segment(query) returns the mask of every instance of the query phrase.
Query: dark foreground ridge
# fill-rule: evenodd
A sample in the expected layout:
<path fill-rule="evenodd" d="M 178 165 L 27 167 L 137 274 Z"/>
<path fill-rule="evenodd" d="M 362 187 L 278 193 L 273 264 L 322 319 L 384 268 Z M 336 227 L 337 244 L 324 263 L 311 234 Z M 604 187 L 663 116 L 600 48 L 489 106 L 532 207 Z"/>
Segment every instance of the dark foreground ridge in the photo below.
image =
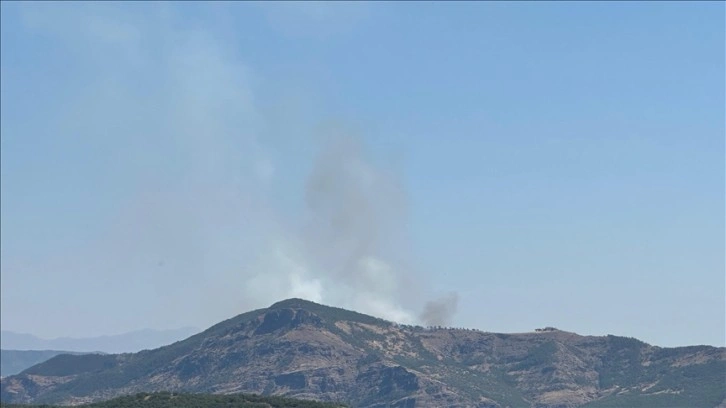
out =
<path fill-rule="evenodd" d="M 290 299 L 231 318 L 185 340 L 161 348 L 129 354 L 107 355 L 60 355 L 0 381 L 0 400 L 7 403 L 83 404 L 143 392 L 226 394 L 252 393 L 350 404 L 354 407 L 655 407 L 726 408 L 726 348 L 703 346 L 661 348 L 630 338 L 611 336 L 584 336 L 551 328 L 526 333 L 504 334 L 471 330 L 400 325 L 371 316 L 298 299 Z"/>
<path fill-rule="evenodd" d="M 0 377 L 17 374 L 30 367 L 45 361 L 55 356 L 62 354 L 87 354 L 77 352 L 53 350 L 8 350 L 2 349 L 0 352 Z"/>
<path fill-rule="evenodd" d="M 175 394 L 167 392 L 160 393 L 140 393 L 136 395 L 115 398 L 107 401 L 81 405 L 82 408 L 215 408 L 337 408 L 344 408 L 343 404 L 317 402 L 271 396 L 262 396 L 250 394 L 217 395 L 201 394 Z M 31 407 L 44 408 L 60 408 L 60 406 L 44 405 L 30 405 L 4 404 L 0 403 L 3 408 L 27 408 Z"/>

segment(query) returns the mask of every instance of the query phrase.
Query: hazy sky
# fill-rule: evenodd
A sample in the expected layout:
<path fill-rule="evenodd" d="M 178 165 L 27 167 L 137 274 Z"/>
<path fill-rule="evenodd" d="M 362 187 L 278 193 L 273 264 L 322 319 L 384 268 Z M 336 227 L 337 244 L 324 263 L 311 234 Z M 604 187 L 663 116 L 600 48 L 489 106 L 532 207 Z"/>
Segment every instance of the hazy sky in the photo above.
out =
<path fill-rule="evenodd" d="M 205 327 L 236 314 L 292 296 L 348 307 L 396 320 L 418 322 L 428 314 L 460 326 L 500 332 L 521 332 L 548 325 L 583 334 L 614 334 L 635 337 L 660 346 L 695 344 L 725 345 L 724 185 L 725 83 L 724 3 L 593 3 L 129 3 L 2 3 L 1 31 L 1 194 L 1 328 L 49 337 L 112 334 L 140 328 Z"/>

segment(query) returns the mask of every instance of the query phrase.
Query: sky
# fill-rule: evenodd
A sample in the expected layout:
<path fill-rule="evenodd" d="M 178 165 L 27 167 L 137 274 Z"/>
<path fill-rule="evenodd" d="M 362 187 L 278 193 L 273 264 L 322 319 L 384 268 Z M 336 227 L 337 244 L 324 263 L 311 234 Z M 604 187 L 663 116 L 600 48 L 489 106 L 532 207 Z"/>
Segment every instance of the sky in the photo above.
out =
<path fill-rule="evenodd" d="M 3 329 L 50 338 L 95 336 L 148 328 L 206 327 L 240 313 L 295 296 L 403 322 L 476 328 L 493 332 L 527 332 L 546 325 L 582 334 L 631 336 L 659 346 L 726 345 L 725 211 L 725 6 L 723 2 L 545 2 L 385 3 L 1 2 L 1 131 L 0 316 Z"/>

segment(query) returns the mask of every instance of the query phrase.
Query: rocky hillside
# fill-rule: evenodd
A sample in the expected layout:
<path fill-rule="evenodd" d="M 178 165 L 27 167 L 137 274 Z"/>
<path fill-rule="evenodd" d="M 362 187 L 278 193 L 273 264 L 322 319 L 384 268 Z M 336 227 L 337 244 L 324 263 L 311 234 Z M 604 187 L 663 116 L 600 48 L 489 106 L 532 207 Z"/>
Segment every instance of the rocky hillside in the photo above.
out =
<path fill-rule="evenodd" d="M 366 315 L 296 299 L 291 299 L 229 319 L 185 340 L 161 348 L 130 354 L 106 355 L 58 356 L 1 381 L 0 399 L 5 402 L 78 404 L 141 392 L 164 391 L 206 393 L 255 393 L 342 402 L 358 407 L 713 407 L 726 401 L 726 349 L 706 346 L 660 348 L 629 338 L 583 336 L 553 329 L 519 334 L 501 334 L 459 329 L 431 329 L 399 325 Z"/>
<path fill-rule="evenodd" d="M 340 404 L 292 399 L 276 396 L 265 396 L 242 394 L 223 395 L 203 394 L 181 394 L 163 392 L 159 393 L 140 393 L 133 396 L 119 397 L 101 402 L 79 405 L 78 408 L 346 408 Z M 61 406 L 4 404 L 0 403 L 2 408 L 57 408 Z"/>

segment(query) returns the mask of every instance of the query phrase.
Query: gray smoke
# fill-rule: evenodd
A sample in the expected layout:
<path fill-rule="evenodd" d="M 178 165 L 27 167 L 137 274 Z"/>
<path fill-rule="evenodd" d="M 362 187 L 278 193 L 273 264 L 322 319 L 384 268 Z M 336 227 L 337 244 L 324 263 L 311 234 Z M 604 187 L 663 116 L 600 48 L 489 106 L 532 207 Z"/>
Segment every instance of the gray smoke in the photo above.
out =
<path fill-rule="evenodd" d="M 424 309 L 421 315 L 421 320 L 428 326 L 446 326 L 450 325 L 452 319 L 456 312 L 458 305 L 458 293 L 452 292 L 442 298 L 430 301 L 425 304 Z"/>
<path fill-rule="evenodd" d="M 247 65 L 233 43 L 224 42 L 215 28 L 187 28 L 163 4 L 140 17 L 126 14 L 118 4 L 82 4 L 74 8 L 27 5 L 23 15 L 30 31 L 47 37 L 89 71 L 77 72 L 78 87 L 45 113 L 59 140 L 68 140 L 98 166 L 98 180 L 118 185 L 118 191 L 88 204 L 99 216 L 98 232 L 69 254 L 62 251 L 35 260 L 27 267 L 22 260 L 3 259 L 3 269 L 14 262 L 42 277 L 45 271 L 73 271 L 73 278 L 83 282 L 65 309 L 51 310 L 44 323 L 64 322 L 49 331 L 83 333 L 83 326 L 69 326 L 62 318 L 71 310 L 86 313 L 76 321 L 103 321 L 106 326 L 88 328 L 88 334 L 146 327 L 205 326 L 243 311 L 266 306 L 281 299 L 292 296 L 356 310 L 403 323 L 414 323 L 424 280 L 409 268 L 405 233 L 407 218 L 406 196 L 398 172 L 370 159 L 363 144 L 348 130 L 334 129 L 322 144 L 305 183 L 303 197 L 293 197 L 305 211 L 305 219 L 288 219 L 295 211 L 277 213 L 280 194 L 291 192 L 289 172 L 299 171 L 301 164 L 285 155 L 297 141 L 302 150 L 315 141 L 289 137 L 293 130 L 305 135 L 309 122 L 304 105 L 300 107 L 304 121 L 271 103 L 258 104 L 253 79 L 260 74 Z M 117 290 L 110 294 L 91 289 L 112 284 Z M 130 297 L 140 299 L 128 307 L 114 308 Z M 109 157 L 95 157 L 101 145 Z M 77 184 L 80 192 L 96 185 Z M 88 308 L 88 303 L 104 307 Z M 51 289 L 44 296 L 55 296 Z"/>
<path fill-rule="evenodd" d="M 305 198 L 310 217 L 306 233 L 315 257 L 327 270 L 342 278 L 348 278 L 356 273 L 358 262 L 367 257 L 384 257 L 390 243 L 385 239 L 396 234 L 405 215 L 404 194 L 393 174 L 385 172 L 365 160 L 363 147 L 359 140 L 350 136 L 332 136 L 325 145 L 315 163 L 306 185 Z"/>
<path fill-rule="evenodd" d="M 323 299 L 396 320 L 412 321 L 412 316 L 401 308 L 398 301 L 405 274 L 396 258 L 405 217 L 405 194 L 395 172 L 373 165 L 366 157 L 363 143 L 337 128 L 324 144 L 315 162 L 305 187 L 305 201 L 308 212 L 308 218 L 303 234 L 309 267 L 314 270 L 316 276 L 330 285 Z"/>
<path fill-rule="evenodd" d="M 320 289 L 311 294 L 320 300 L 403 323 L 412 323 L 418 320 L 405 306 L 411 307 L 411 298 L 420 298 L 418 279 L 405 268 L 405 252 L 406 196 L 398 173 L 369 161 L 362 141 L 339 130 L 326 140 L 313 166 L 305 187 L 305 201 L 309 217 L 303 236 L 307 266 L 301 269 L 310 271 L 315 280 L 296 278 L 297 293 L 311 293 L 311 289 Z M 445 325 L 450 323 L 456 311 L 459 295 L 452 293 L 444 297 L 427 303 L 420 319 L 428 325 Z"/>

